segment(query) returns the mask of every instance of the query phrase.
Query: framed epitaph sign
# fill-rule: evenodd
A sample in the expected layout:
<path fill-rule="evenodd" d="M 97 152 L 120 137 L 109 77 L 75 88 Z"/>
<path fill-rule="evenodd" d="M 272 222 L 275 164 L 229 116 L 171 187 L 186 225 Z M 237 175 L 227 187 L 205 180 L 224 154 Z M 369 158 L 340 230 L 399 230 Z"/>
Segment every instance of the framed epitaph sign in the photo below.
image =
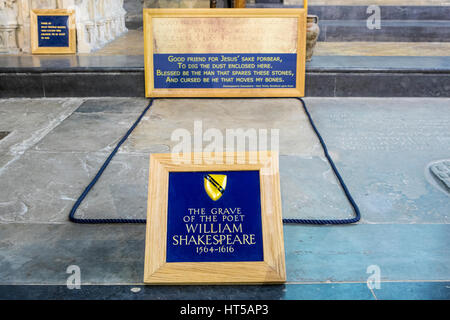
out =
<path fill-rule="evenodd" d="M 284 282 L 286 278 L 278 166 L 278 154 L 269 152 L 217 153 L 213 159 L 210 154 L 202 153 L 184 154 L 182 158 L 172 154 L 151 154 L 150 159 L 144 281 L 148 284 L 213 284 L 277 283 Z"/>
<path fill-rule="evenodd" d="M 146 97 L 304 97 L 305 75 L 306 26 L 307 9 L 303 8 L 277 9 L 144 9 L 145 75 Z"/>
<path fill-rule="evenodd" d="M 36 9 L 31 11 L 30 15 L 31 21 L 31 48 L 33 54 L 72 54 L 76 53 L 76 40 L 75 15 L 73 10 L 59 9 Z"/>

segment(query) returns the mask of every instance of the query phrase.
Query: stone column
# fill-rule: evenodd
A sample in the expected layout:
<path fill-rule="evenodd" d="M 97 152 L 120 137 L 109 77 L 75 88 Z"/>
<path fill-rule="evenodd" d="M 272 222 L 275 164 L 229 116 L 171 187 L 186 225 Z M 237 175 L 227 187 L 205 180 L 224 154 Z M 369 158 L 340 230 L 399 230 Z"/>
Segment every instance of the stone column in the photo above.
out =
<path fill-rule="evenodd" d="M 18 33 L 19 29 L 18 16 L 18 5 L 17 0 L 0 0 L 0 53 L 18 53 L 20 50 L 18 42 Z"/>

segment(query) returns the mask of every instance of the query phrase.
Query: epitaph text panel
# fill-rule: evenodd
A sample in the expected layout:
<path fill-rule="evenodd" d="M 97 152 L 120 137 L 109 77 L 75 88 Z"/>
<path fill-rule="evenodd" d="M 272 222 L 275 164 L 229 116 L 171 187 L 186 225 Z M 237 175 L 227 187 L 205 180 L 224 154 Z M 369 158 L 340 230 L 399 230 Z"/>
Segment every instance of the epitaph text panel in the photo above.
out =
<path fill-rule="evenodd" d="M 295 88 L 296 84 L 296 74 L 297 54 L 154 54 L 154 70 L 155 88 Z"/>
<path fill-rule="evenodd" d="M 42 15 L 37 17 L 38 31 L 38 41 L 39 47 L 69 47 L 69 33 L 68 22 L 69 16 L 64 16 L 60 15 L 54 16 L 48 16 Z"/>

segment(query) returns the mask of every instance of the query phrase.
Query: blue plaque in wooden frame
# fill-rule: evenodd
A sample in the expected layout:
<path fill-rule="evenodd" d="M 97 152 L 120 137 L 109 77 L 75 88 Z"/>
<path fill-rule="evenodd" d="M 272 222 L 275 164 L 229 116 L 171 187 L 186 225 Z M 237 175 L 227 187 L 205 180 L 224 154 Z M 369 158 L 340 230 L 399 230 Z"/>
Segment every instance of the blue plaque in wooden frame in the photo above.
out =
<path fill-rule="evenodd" d="M 255 261 L 263 261 L 263 249 L 259 171 L 221 171 L 217 172 L 169 172 L 168 212 L 167 217 L 167 241 L 166 262 L 198 262 Z"/>

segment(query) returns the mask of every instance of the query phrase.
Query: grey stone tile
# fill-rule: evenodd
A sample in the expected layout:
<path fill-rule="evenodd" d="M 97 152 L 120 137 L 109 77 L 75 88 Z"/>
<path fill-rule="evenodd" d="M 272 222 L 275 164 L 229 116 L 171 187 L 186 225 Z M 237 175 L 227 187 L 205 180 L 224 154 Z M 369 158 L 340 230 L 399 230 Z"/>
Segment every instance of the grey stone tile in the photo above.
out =
<path fill-rule="evenodd" d="M 305 89 L 305 96 L 308 97 L 314 96 L 327 97 L 335 97 L 336 73 L 326 73 L 328 74 L 322 73 L 310 72 L 306 75 L 305 84 L 306 82 Z M 314 60 L 317 58 L 315 56 Z"/>
<path fill-rule="evenodd" d="M 140 114 L 145 108 L 148 104 L 149 100 L 142 98 L 143 99 L 135 98 L 99 98 L 97 99 L 88 99 L 74 112 L 85 113 L 98 113 L 102 112 L 111 113 L 129 113 Z"/>
<path fill-rule="evenodd" d="M 148 194 L 147 189 L 148 185 L 149 165 L 149 155 L 135 155 L 119 154 L 113 160 L 100 179 L 81 205 L 76 213 L 76 217 L 81 218 L 91 218 L 95 219 L 108 218 L 142 219 L 146 219 L 147 211 L 147 200 Z"/>
<path fill-rule="evenodd" d="M 448 234 L 450 230 L 450 225 L 446 224 L 358 224 L 354 225 L 328 226 L 284 225 L 284 236 L 286 260 L 287 281 L 353 282 L 357 281 L 365 283 L 372 273 L 367 273 L 367 268 L 372 265 L 379 266 L 380 272 L 381 288 L 385 281 L 402 281 L 415 280 L 423 281 L 448 279 L 450 272 L 450 257 L 448 253 Z"/>
<path fill-rule="evenodd" d="M 2 235 L 0 242 L 0 284 L 65 284 L 69 275 L 65 272 L 70 265 L 75 265 L 79 266 L 83 283 L 142 283 L 144 262 L 145 225 L 103 225 L 51 224 L 2 224 L 0 228 Z"/>
<path fill-rule="evenodd" d="M 313 157 L 307 159 L 295 156 L 280 156 L 280 178 L 282 201 L 283 218 L 306 219 L 348 219 L 353 217 L 354 213 L 334 175 L 330 166 L 325 158 Z"/>
<path fill-rule="evenodd" d="M 450 134 L 447 129 L 450 124 L 448 114 L 450 99 L 425 98 L 421 99 L 409 98 L 353 98 L 349 99 L 331 98 L 305 98 L 309 110 L 319 130 L 330 147 L 344 151 L 358 151 L 363 152 L 367 151 L 382 152 L 394 151 L 439 152 L 447 149 Z M 345 102 L 345 108 L 341 103 Z"/>
<path fill-rule="evenodd" d="M 443 281 L 441 282 L 391 282 L 383 283 L 380 290 L 374 290 L 377 298 L 381 300 L 450 300 L 450 290 L 449 281 Z"/>
<path fill-rule="evenodd" d="M 0 185 L 0 222 L 68 222 L 68 215 L 73 204 L 96 173 L 109 154 L 100 153 L 62 153 L 28 152 L 1 174 Z M 84 217 L 88 212 L 90 218 L 111 217 L 145 217 L 148 174 L 148 155 L 117 155 L 112 162 L 79 210 L 80 217 Z"/>
<path fill-rule="evenodd" d="M 141 122 L 122 148 L 122 152 L 155 152 L 159 149 L 165 152 L 180 144 L 181 138 L 171 139 L 173 133 L 178 129 L 186 129 L 190 136 L 191 151 L 193 151 L 195 122 L 198 121 L 197 129 L 203 139 L 203 149 L 212 142 L 206 140 L 204 134 L 209 129 L 218 129 L 220 133 L 218 140 L 223 144 L 223 148 L 227 147 L 226 139 L 227 129 L 233 130 L 242 129 L 249 134 L 258 135 L 262 129 L 268 130 L 267 148 L 262 144 L 258 145 L 257 149 L 265 150 L 271 146 L 271 140 L 272 129 L 279 129 L 279 150 L 281 154 L 312 156 L 310 155 L 321 155 L 322 151 L 305 115 L 300 102 L 294 99 L 184 99 L 170 100 L 156 100 L 150 112 Z M 244 150 L 235 140 L 235 151 L 256 150 L 247 143 Z M 262 139 L 258 142 L 266 141 Z"/>
<path fill-rule="evenodd" d="M 349 226 L 284 226 L 287 277 L 288 283 L 303 282 L 366 282 L 368 276 L 367 267 L 374 264 L 381 268 L 381 281 L 410 280 L 432 281 L 447 279 L 449 272 L 449 257 L 445 240 L 450 226 L 437 224 L 419 225 L 378 225 L 362 224 Z M 0 284 L 56 284 L 65 285 L 69 276 L 66 272 L 68 266 L 75 265 L 80 267 L 82 284 L 142 284 L 144 267 L 145 225 L 87 225 L 65 224 L 0 224 L 2 235 L 0 242 Z M 274 286 L 274 295 L 278 289 Z"/>
<path fill-rule="evenodd" d="M 67 300 L 71 299 L 78 300 L 146 300 L 146 308 L 150 305 L 148 300 L 158 300 L 149 302 L 152 303 L 161 303 L 161 300 L 170 300 L 170 309 L 165 309 L 165 316 L 171 319 L 179 316 L 179 308 L 173 308 L 174 300 L 227 300 L 234 299 L 269 300 L 282 299 L 286 296 L 301 296 L 316 290 L 311 286 L 304 288 L 310 290 L 300 290 L 293 285 L 235 285 L 213 286 L 209 285 L 181 286 L 172 285 L 167 286 L 123 285 L 83 285 L 80 289 L 74 290 L 70 290 L 64 285 L 0 285 L 0 299 L 5 300 L 45 300 L 62 299 Z M 324 285 L 323 291 L 329 292 L 327 285 Z M 335 294 L 342 293 L 342 290 L 333 290 Z M 351 295 L 356 299 L 356 295 Z M 302 294 L 298 294 L 299 290 Z M 181 301 L 178 303 L 185 303 Z"/>
<path fill-rule="evenodd" d="M 151 112 L 152 116 L 162 120 L 189 120 L 187 121 L 200 120 L 210 121 L 216 119 L 222 121 L 228 121 L 232 120 L 237 121 L 266 121 L 269 123 L 274 120 L 302 120 L 306 117 L 301 111 L 299 103 L 296 99 L 276 99 L 272 98 L 262 99 L 218 99 L 157 99 L 152 107 Z"/>
<path fill-rule="evenodd" d="M 428 181 L 426 171 L 429 163 L 435 160 L 448 158 L 448 150 L 450 150 L 450 134 L 447 129 L 450 125 L 448 114 L 449 99 L 374 99 L 362 98 L 348 99 L 344 110 L 338 99 L 314 99 L 306 99 L 314 119 L 340 171 L 362 212 L 362 220 L 366 223 L 449 223 L 449 197 Z"/>
<path fill-rule="evenodd" d="M 41 151 L 87 152 L 92 151 L 112 151 L 112 149 L 132 125 L 138 116 L 133 113 L 81 113 L 77 112 L 72 114 L 48 135 L 38 144 L 34 148 L 34 150 Z"/>
<path fill-rule="evenodd" d="M 40 98 L 36 99 L 24 98 L 12 98 L 0 100 L 0 111 L 2 115 L 0 119 L 2 125 L 10 122 L 10 117 L 15 116 L 15 115 L 21 118 L 26 118 L 28 115 L 36 113 L 50 115 L 61 111 L 68 108 L 70 104 L 82 103 L 85 100 L 81 98 Z"/>
<path fill-rule="evenodd" d="M 36 97 L 36 98 L 45 96 L 42 78 L 41 74 L 7 73 L 0 73 L 0 98 L 23 97 Z"/>
<path fill-rule="evenodd" d="M 16 159 L 27 150 L 35 145 L 56 127 L 78 107 L 82 103 L 82 99 L 9 99 L 0 101 L 0 130 L 5 130 L 10 132 L 4 139 L 0 140 L 0 170 L 12 160 Z"/>

